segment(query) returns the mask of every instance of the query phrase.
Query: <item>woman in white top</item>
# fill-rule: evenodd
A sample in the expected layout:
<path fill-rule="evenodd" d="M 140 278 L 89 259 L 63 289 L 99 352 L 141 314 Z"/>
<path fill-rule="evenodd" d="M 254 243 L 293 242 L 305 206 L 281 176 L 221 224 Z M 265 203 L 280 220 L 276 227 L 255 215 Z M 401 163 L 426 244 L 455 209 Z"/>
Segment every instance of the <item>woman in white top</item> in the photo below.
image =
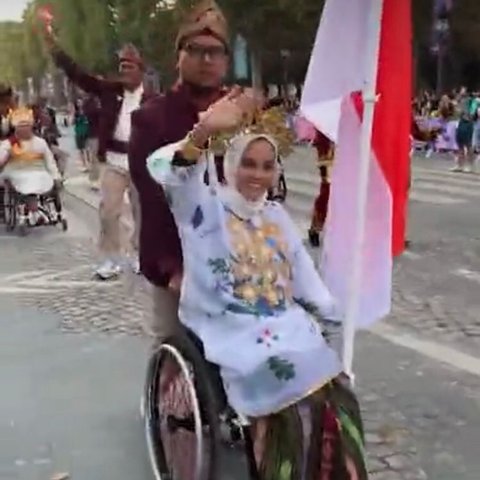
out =
<path fill-rule="evenodd" d="M 40 195 L 48 193 L 53 189 L 55 182 L 61 182 L 61 177 L 54 156 L 44 139 L 35 135 L 33 131 L 34 120 L 33 111 L 21 107 L 12 113 L 11 121 L 15 131 L 13 136 L 3 141 L 0 145 L 0 175 L 2 179 L 7 180 L 17 192 L 23 195 Z"/>
<path fill-rule="evenodd" d="M 262 478 L 266 480 L 361 479 L 367 478 L 363 453 L 363 435 L 358 406 L 354 396 L 339 380 L 342 368 L 338 353 L 324 338 L 339 331 L 341 323 L 334 301 L 319 276 L 289 215 L 280 204 L 267 201 L 267 194 L 278 174 L 278 144 L 269 133 L 239 133 L 229 142 L 225 157 L 226 185 L 206 186 L 203 181 L 208 156 L 199 147 L 214 133 L 236 126 L 241 121 L 242 99 L 239 95 L 222 100 L 208 111 L 186 140 L 160 149 L 148 159 L 148 168 L 153 178 L 164 187 L 178 227 L 183 249 L 184 263 L 179 316 L 182 323 L 202 340 L 206 358 L 219 366 L 225 390 L 230 404 L 239 413 L 252 419 L 255 430 L 255 451 Z"/>

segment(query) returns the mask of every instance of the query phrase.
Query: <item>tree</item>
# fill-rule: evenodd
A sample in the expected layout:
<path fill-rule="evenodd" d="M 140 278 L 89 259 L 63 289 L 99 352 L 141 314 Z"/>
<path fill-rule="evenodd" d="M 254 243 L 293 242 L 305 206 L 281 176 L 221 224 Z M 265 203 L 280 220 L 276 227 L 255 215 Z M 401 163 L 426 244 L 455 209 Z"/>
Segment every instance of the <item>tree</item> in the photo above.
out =
<path fill-rule="evenodd" d="M 38 7 L 47 3 L 52 5 L 56 19 L 55 23 L 62 47 L 85 67 L 99 73 L 112 72 L 115 67 L 115 53 L 123 42 L 133 42 L 141 49 L 148 63 L 161 72 L 164 82 L 168 84 L 174 79 L 176 54 L 173 46 L 183 14 L 197 1 L 190 0 L 32 0 L 26 10 L 21 25 L 4 24 L 0 26 L 0 37 L 2 41 L 0 60 L 4 79 L 17 83 L 27 77 L 39 78 L 51 66 L 48 55 L 39 36 L 39 27 L 36 12 Z M 217 0 L 229 20 L 233 39 L 238 32 L 247 40 L 249 47 L 261 66 L 265 83 L 281 83 L 285 72 L 289 81 L 302 82 L 304 77 L 324 1 L 320 0 L 259 0 L 250 3 L 243 0 Z M 461 65 L 466 65 L 471 76 L 475 66 L 480 65 L 480 10 L 477 5 L 478 0 L 465 0 L 455 3 L 451 21 L 452 31 L 452 43 L 451 50 L 455 52 L 454 59 L 459 65 L 457 70 L 462 71 Z M 414 49 L 416 62 L 425 66 L 423 70 L 417 69 L 426 79 L 434 69 L 430 64 L 433 60 L 430 49 L 431 44 L 433 0 L 413 1 Z M 282 58 L 282 51 L 290 54 Z"/>
<path fill-rule="evenodd" d="M 21 23 L 13 22 L 6 22 L 1 24 L 0 25 L 0 42 L 2 46 L 0 50 L 0 70 L 2 73 L 2 82 L 16 85 L 22 82 L 24 70 L 23 59 L 23 55 L 18 53 L 18 47 L 23 45 L 23 28 Z"/>

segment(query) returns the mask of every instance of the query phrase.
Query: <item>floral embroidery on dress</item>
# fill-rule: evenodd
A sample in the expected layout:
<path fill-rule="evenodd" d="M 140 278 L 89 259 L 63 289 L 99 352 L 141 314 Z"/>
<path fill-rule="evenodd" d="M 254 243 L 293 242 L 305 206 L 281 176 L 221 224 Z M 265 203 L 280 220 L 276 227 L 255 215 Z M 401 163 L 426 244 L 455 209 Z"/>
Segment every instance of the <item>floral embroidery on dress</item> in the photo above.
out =
<path fill-rule="evenodd" d="M 266 329 L 265 328 L 257 339 L 257 344 L 262 344 L 269 348 L 272 346 L 273 342 L 275 342 L 279 340 L 279 336 L 277 334 L 273 334 L 270 329 Z"/>
<path fill-rule="evenodd" d="M 287 259 L 286 250 L 287 246 L 283 239 L 279 228 L 275 223 L 263 221 L 257 226 L 252 222 L 243 220 L 230 213 L 227 223 L 233 249 L 233 254 L 231 258 L 232 284 L 234 297 L 241 302 L 247 313 L 270 316 L 285 311 L 287 304 L 291 299 L 291 269 Z M 234 311 L 239 311 L 237 306 Z"/>
<path fill-rule="evenodd" d="M 294 364 L 287 360 L 281 358 L 277 356 L 273 356 L 268 358 L 268 365 L 270 369 L 274 374 L 277 379 L 281 381 L 289 381 L 295 378 L 296 374 L 295 368 Z"/>
<path fill-rule="evenodd" d="M 280 229 L 275 223 L 262 221 L 258 227 L 231 214 L 227 223 L 233 248 L 233 252 L 228 259 L 210 259 L 208 263 L 216 279 L 216 291 L 231 291 L 235 300 L 227 305 L 226 311 L 261 316 L 272 316 L 284 311 L 292 298 L 291 289 L 291 281 L 292 271 L 286 255 L 287 246 L 280 234 Z"/>

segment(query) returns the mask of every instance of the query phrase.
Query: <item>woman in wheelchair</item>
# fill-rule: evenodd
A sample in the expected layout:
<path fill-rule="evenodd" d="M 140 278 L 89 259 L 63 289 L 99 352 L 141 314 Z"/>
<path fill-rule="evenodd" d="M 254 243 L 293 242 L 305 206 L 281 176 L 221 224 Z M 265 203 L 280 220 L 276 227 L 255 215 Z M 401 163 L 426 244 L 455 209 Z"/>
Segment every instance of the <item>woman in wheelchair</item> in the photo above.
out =
<path fill-rule="evenodd" d="M 25 108 L 20 108 L 12 112 L 11 121 L 14 128 L 14 135 L 0 143 L 0 176 L 7 185 L 23 200 L 20 206 L 24 208 L 32 218 L 28 218 L 29 224 L 35 224 L 38 218 L 33 218 L 38 210 L 38 200 L 40 196 L 50 194 L 54 195 L 54 201 L 58 214 L 61 209 L 57 195 L 52 194 L 54 187 L 61 184 L 61 176 L 53 155 L 46 141 L 42 138 L 35 135 L 33 131 L 34 121 L 33 111 Z M 19 216 L 22 217 L 22 211 Z"/>
<path fill-rule="evenodd" d="M 177 223 L 184 253 L 184 267 L 179 314 L 181 322 L 201 340 L 206 360 L 219 366 L 224 388 L 231 408 L 251 421 L 256 462 L 261 480 L 367 479 L 363 448 L 363 432 L 357 400 L 341 377 L 342 365 L 339 358 L 341 324 L 334 301 L 319 276 L 290 217 L 281 204 L 267 201 L 267 192 L 278 176 L 278 143 L 258 116 L 255 130 L 239 131 L 228 141 L 225 156 L 226 186 L 206 186 L 202 180 L 209 162 L 207 153 L 199 148 L 214 133 L 234 126 L 238 119 L 231 99 L 212 107 L 185 140 L 165 147 L 152 154 L 147 163 L 151 176 L 162 185 Z"/>

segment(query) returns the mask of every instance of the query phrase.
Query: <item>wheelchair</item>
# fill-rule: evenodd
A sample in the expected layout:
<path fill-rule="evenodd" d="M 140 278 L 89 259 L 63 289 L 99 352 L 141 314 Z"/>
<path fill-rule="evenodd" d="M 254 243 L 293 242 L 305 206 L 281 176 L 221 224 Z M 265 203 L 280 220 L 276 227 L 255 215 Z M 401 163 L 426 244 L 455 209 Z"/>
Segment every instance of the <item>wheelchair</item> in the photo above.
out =
<path fill-rule="evenodd" d="M 7 231 L 12 232 L 17 230 L 20 236 L 26 236 L 29 228 L 40 226 L 53 226 L 60 225 L 63 231 L 68 231 L 68 224 L 67 220 L 64 216 L 58 187 L 55 186 L 51 191 L 45 194 L 37 195 L 26 195 L 18 192 L 8 180 L 4 181 L 2 200 L 1 204 L 3 211 L 3 220 L 6 226 Z"/>
<path fill-rule="evenodd" d="M 205 360 L 201 343 L 195 335 L 189 331 L 183 334 L 169 338 L 158 347 L 151 357 L 148 365 L 144 396 L 144 425 L 148 452 L 155 480 L 220 480 L 225 477 L 224 471 L 226 467 L 238 462 L 240 469 L 246 473 L 241 477 L 253 480 L 260 480 L 255 460 L 252 437 L 248 421 L 240 416 L 228 405 L 218 367 Z M 168 360 L 176 374 L 163 392 L 161 382 L 163 368 Z M 231 462 L 234 454 L 237 461 Z"/>

